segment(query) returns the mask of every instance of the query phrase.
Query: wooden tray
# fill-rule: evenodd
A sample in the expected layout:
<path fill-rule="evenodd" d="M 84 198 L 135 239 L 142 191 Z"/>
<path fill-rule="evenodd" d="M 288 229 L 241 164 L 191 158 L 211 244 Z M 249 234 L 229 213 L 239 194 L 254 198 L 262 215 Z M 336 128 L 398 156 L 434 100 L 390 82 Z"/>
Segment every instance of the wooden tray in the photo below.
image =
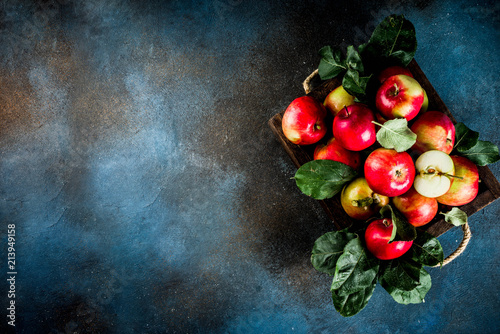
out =
<path fill-rule="evenodd" d="M 478 166 L 480 180 L 479 187 L 479 192 L 475 200 L 459 208 L 470 216 L 480 210 L 500 197 L 500 184 L 488 167 L 484 167 Z M 281 124 L 284 110 L 273 116 L 269 121 L 269 125 L 279 141 L 297 168 L 307 162 L 312 160 L 314 149 L 316 145 L 300 146 L 292 143 L 284 136 Z M 456 121 L 425 75 L 414 59 L 408 67 L 414 77 L 426 91 L 429 101 L 429 106 L 428 110 L 437 110 L 446 113 L 455 124 Z M 349 217 L 341 207 L 339 195 L 329 199 L 320 201 L 320 203 L 338 230 L 345 228 L 357 221 Z M 437 237 L 452 228 L 452 224 L 445 222 L 443 216 L 438 214 L 432 221 L 423 227 L 428 232 Z M 341 84 L 340 78 L 334 78 L 323 83 L 308 94 L 320 101 L 324 100 L 328 93 Z"/>

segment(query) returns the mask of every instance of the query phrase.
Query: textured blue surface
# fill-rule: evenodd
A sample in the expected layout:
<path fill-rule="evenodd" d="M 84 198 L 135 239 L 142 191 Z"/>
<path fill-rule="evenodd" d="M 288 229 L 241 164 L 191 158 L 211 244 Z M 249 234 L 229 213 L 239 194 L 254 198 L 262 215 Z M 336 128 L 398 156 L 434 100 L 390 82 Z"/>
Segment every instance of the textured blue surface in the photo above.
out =
<path fill-rule="evenodd" d="M 50 2 L 3 1 L 0 10 L 0 198 L 2 278 L 7 276 L 7 224 L 16 224 L 17 292 L 17 333 L 418 333 L 500 333 L 499 201 L 470 217 L 473 237 L 465 253 L 443 269 L 430 269 L 433 285 L 423 304 L 406 306 L 398 304 L 379 286 L 365 309 L 354 318 L 343 318 L 334 311 L 328 292 L 331 278 L 316 272 L 310 265 L 309 256 L 314 239 L 333 228 L 319 205 L 300 193 L 291 179 L 296 170 L 266 124 L 269 118 L 286 107 L 295 97 L 302 95 L 301 81 L 319 64 L 317 50 L 325 45 L 360 44 L 366 40 L 377 23 L 390 13 L 402 13 L 415 24 L 419 47 L 415 58 L 457 120 L 481 132 L 481 139 L 499 144 L 499 91 L 500 9 L 498 2 L 440 1 L 389 1 L 384 3 L 308 1 L 96 1 L 55 0 Z M 459 245 L 461 230 L 454 229 L 439 238 L 447 254 Z M 2 279 L 1 304 L 5 311 L 8 287 Z M 499 163 L 490 167 L 497 178 L 500 174 Z"/>

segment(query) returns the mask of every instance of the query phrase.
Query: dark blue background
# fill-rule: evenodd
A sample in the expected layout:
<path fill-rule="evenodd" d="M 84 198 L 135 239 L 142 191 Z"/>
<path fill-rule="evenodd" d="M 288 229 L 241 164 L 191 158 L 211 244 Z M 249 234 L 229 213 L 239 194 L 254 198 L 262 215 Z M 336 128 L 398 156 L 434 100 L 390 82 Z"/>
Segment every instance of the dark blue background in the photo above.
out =
<path fill-rule="evenodd" d="M 457 120 L 480 132 L 481 138 L 499 144 L 499 3 L 495 1 L 389 1 L 383 3 L 359 1 L 96 1 L 55 0 L 39 2 L 2 0 L 0 8 L 0 195 L 2 283 L 2 328 L 6 328 L 7 286 L 7 224 L 16 224 L 17 271 L 16 290 L 17 333 L 496 333 L 500 332 L 499 246 L 500 230 L 498 201 L 469 218 L 473 236 L 465 254 L 441 269 L 430 269 L 433 285 L 423 304 L 406 306 L 398 304 L 379 286 L 365 309 L 353 318 L 343 318 L 334 310 L 329 294 L 331 278 L 315 271 L 309 261 L 313 240 L 334 227 L 318 204 L 300 193 L 292 180 L 294 166 L 268 127 L 267 121 L 302 93 L 302 82 L 319 64 L 318 50 L 325 45 L 358 45 L 366 41 L 374 27 L 389 13 L 403 14 L 415 24 L 419 46 L 415 58 Z M 447 254 L 456 248 L 462 237 L 457 227 L 439 238 Z M 500 176 L 499 164 L 490 166 L 496 177 Z"/>

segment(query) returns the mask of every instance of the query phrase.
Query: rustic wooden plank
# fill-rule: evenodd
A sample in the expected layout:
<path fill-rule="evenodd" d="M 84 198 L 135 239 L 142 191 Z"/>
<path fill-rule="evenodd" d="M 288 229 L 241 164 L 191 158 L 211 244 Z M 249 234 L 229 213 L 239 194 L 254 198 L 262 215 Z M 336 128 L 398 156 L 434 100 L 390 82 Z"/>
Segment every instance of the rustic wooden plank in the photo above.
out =
<path fill-rule="evenodd" d="M 478 196 L 470 203 L 459 208 L 464 211 L 470 216 L 488 205 L 500 197 L 500 184 L 488 167 L 478 167 L 479 175 L 481 181 Z M 312 160 L 315 145 L 301 146 L 291 143 L 284 135 L 281 126 L 281 121 L 285 110 L 273 116 L 269 121 L 270 127 L 296 167 L 298 168 L 305 163 Z M 412 60 L 408 67 L 414 77 L 422 86 L 425 89 L 429 99 L 429 106 L 428 110 L 437 110 L 446 113 L 456 124 L 456 120 L 425 75 L 415 60 Z M 337 231 L 359 222 L 349 217 L 345 212 L 341 206 L 339 196 L 333 198 L 321 201 L 320 203 L 327 215 L 333 222 Z M 455 226 L 444 221 L 443 216 L 438 214 L 433 220 L 422 228 L 426 230 L 434 236 L 439 236 Z M 328 93 L 341 84 L 340 79 L 337 78 L 328 80 L 312 90 L 308 95 L 313 97 L 320 101 L 324 100 Z M 440 205 L 440 210 L 449 210 L 448 207 Z"/>

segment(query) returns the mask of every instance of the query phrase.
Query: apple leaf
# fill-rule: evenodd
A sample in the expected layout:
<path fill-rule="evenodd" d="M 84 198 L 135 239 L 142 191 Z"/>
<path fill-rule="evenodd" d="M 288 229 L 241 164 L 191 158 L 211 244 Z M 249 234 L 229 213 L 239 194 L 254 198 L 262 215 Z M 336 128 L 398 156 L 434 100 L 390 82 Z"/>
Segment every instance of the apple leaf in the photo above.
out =
<path fill-rule="evenodd" d="M 344 71 L 347 70 L 347 65 L 342 53 L 338 47 L 333 50 L 330 46 L 323 46 L 319 51 L 321 58 L 318 68 L 318 73 L 321 79 L 325 80 L 333 78 L 337 76 Z"/>
<path fill-rule="evenodd" d="M 465 224 L 468 222 L 468 218 L 466 213 L 457 207 L 453 207 L 450 211 L 446 212 L 440 212 L 440 214 L 444 215 L 444 217 L 445 221 L 452 224 L 456 226 L 460 226 Z"/>
<path fill-rule="evenodd" d="M 480 166 L 485 166 L 496 162 L 500 160 L 499 149 L 496 145 L 488 141 L 478 140 L 476 144 L 470 149 L 463 151 L 459 151 L 460 155 L 469 159 L 477 165 Z"/>
<path fill-rule="evenodd" d="M 397 62 L 403 66 L 407 66 L 413 58 L 417 49 L 417 42 L 415 29 L 413 25 L 409 20 L 405 19 L 403 15 L 397 15 L 393 14 L 386 17 L 374 30 L 368 42 L 359 48 L 363 59 L 368 58 L 372 64 L 380 63 L 385 64 L 389 62 Z"/>
<path fill-rule="evenodd" d="M 331 287 L 331 290 L 337 290 L 336 292 L 338 296 L 346 296 L 352 294 L 370 287 L 375 279 L 376 279 L 379 267 L 379 260 L 370 255 L 361 242 L 360 238 L 356 238 L 349 241 L 345 247 L 343 253 L 337 260 L 336 268 Z"/>
<path fill-rule="evenodd" d="M 417 235 L 416 230 L 414 226 L 408 223 L 407 219 L 397 209 L 393 208 L 388 204 L 380 209 L 380 214 L 385 218 L 390 218 L 393 224 L 393 228 L 391 238 L 389 239 L 389 243 L 395 241 L 408 241 L 416 239 Z"/>
<path fill-rule="evenodd" d="M 357 172 L 349 166 L 339 162 L 330 160 L 313 160 L 306 163 L 299 168 L 295 174 L 294 178 L 299 189 L 306 195 L 318 200 L 322 200 L 327 198 L 331 198 L 341 191 L 344 185 L 353 179 L 357 176 Z"/>
<path fill-rule="evenodd" d="M 379 277 L 379 281 L 384 281 L 386 284 L 403 291 L 408 291 L 412 290 L 417 287 L 420 283 L 420 272 L 422 265 L 418 263 L 411 260 L 400 258 L 392 260 L 382 269 Z"/>
<path fill-rule="evenodd" d="M 459 152 L 461 152 L 469 150 L 477 144 L 479 136 L 478 132 L 470 130 L 464 123 L 460 122 L 455 125 L 455 143 L 454 148 Z"/>
<path fill-rule="evenodd" d="M 356 234 L 342 231 L 332 231 L 324 234 L 315 241 L 312 251 L 311 260 L 312 264 L 316 270 L 330 275 L 334 275 L 338 258 L 343 254 L 344 248 L 350 240 L 356 238 Z"/>
<path fill-rule="evenodd" d="M 411 259 L 423 265 L 430 266 L 434 266 L 439 264 L 443 262 L 444 257 L 444 253 L 441 244 L 436 238 L 427 232 L 423 231 L 417 234 L 417 238 L 415 239 L 413 244 L 410 250 Z"/>
<path fill-rule="evenodd" d="M 379 280 L 381 285 L 393 298 L 397 302 L 401 304 L 415 304 L 422 303 L 427 293 L 430 289 L 432 284 L 431 277 L 423 267 L 420 270 L 419 282 L 417 286 L 411 290 L 408 291 L 400 289 L 389 284 L 386 280 L 382 279 Z"/>
<path fill-rule="evenodd" d="M 332 300 L 335 308 L 341 315 L 345 317 L 349 317 L 353 316 L 358 313 L 366 306 L 374 291 L 376 286 L 376 281 L 375 279 L 371 285 L 361 290 L 354 293 L 343 296 L 339 295 L 337 290 L 331 290 L 332 296 Z"/>
<path fill-rule="evenodd" d="M 359 72 L 353 69 L 349 68 L 343 78 L 342 85 L 343 87 L 349 94 L 354 96 L 360 100 L 362 100 L 365 98 L 367 86 L 372 75 L 361 77 L 359 74 Z"/>
<path fill-rule="evenodd" d="M 354 48 L 351 44 L 350 46 L 347 47 L 346 63 L 349 68 L 362 73 L 364 70 L 363 64 L 361 58 L 359 54 Z"/>
<path fill-rule="evenodd" d="M 403 152 L 407 150 L 413 146 L 416 141 L 417 135 L 408 128 L 408 121 L 404 118 L 398 118 L 391 120 L 387 121 L 383 124 L 378 123 L 373 121 L 373 123 L 381 127 L 378 131 L 376 135 L 377 140 L 382 147 L 389 149 L 394 149 L 398 152 Z"/>

